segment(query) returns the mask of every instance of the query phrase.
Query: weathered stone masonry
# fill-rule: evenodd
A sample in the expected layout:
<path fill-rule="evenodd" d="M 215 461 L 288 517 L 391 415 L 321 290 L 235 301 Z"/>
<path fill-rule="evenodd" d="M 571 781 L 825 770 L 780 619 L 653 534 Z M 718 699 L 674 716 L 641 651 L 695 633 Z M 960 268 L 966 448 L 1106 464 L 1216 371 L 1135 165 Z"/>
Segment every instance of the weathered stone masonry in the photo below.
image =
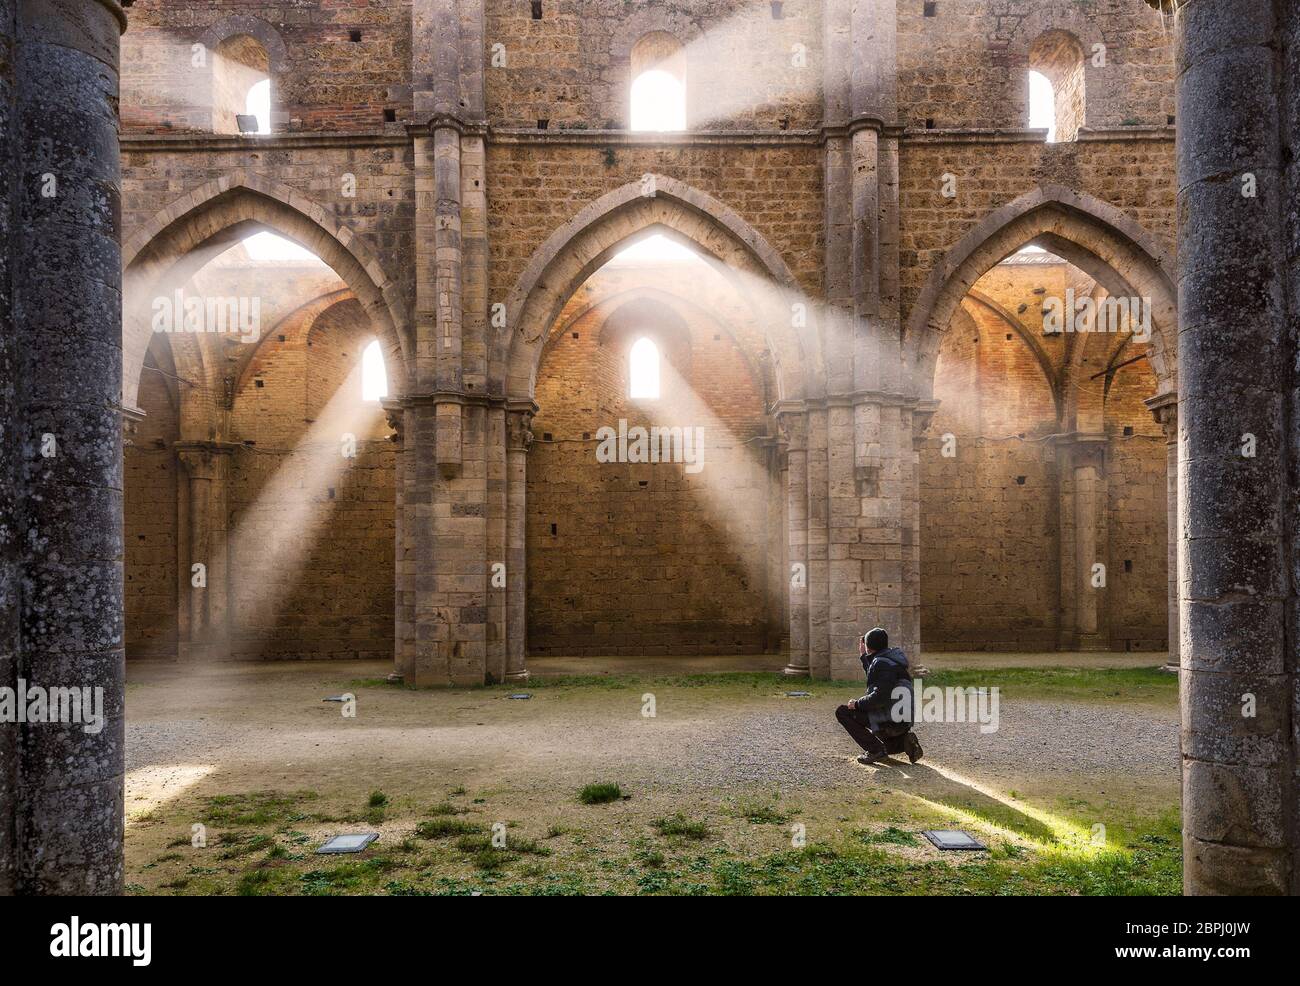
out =
<path fill-rule="evenodd" d="M 122 553 L 121 349 L 120 178 L 117 147 L 118 35 L 127 25 L 116 1 L 6 0 L 0 4 L 0 146 L 6 183 L 0 214 L 0 413 L 5 431 L 0 453 L 0 685 L 10 688 L 102 688 L 104 727 L 93 733 L 74 723 L 0 723 L 0 893 L 113 894 L 122 888 L 124 729 Z"/>
<path fill-rule="evenodd" d="M 390 377 L 389 420 L 397 434 L 393 569 L 368 571 L 378 595 L 349 590 L 343 611 L 368 624 L 391 579 L 396 667 L 410 683 L 471 682 L 525 673 L 529 607 L 553 617 L 561 638 L 575 643 L 555 579 L 529 589 L 527 541 L 539 536 L 526 492 L 550 447 L 533 437 L 539 373 L 571 372 L 545 343 L 571 296 L 621 242 L 655 227 L 742 275 L 761 340 L 747 352 L 768 362 L 761 456 L 773 494 L 750 512 L 781 526 L 776 542 L 744 549 L 733 564 L 762 571 L 733 605 L 714 600 L 672 611 L 699 639 L 649 631 L 646 645 L 712 649 L 742 638 L 708 629 L 720 607 L 766 624 L 736 646 L 786 650 L 791 673 L 854 674 L 853 639 L 865 624 L 886 623 L 905 647 L 919 647 L 924 609 L 921 521 L 947 509 L 941 487 L 921 486 L 921 463 L 936 462 L 932 373 L 958 302 L 971 283 L 1010 251 L 1037 238 L 1115 293 L 1131 289 L 1158 297 L 1154 392 L 1174 394 L 1168 249 L 1173 213 L 1170 187 L 1149 180 L 1170 162 L 1168 76 L 1172 71 L 1158 19 L 1127 0 L 1099 0 L 1091 11 L 970 2 L 929 19 L 911 4 L 786 3 L 777 21 L 766 4 L 703 3 L 696 19 L 646 4 L 631 17 L 596 1 L 547 9 L 541 20 L 504 2 L 419 2 L 405 18 L 387 2 L 283 17 L 273 7 L 216 5 L 195 17 L 143 0 L 131 9 L 126 191 L 129 295 L 145 301 L 155 286 L 182 279 L 248 229 L 271 228 L 305 243 L 336 269 L 382 339 Z M 305 601 L 251 627 L 228 582 L 249 575 L 229 563 L 242 463 L 264 461 L 245 446 L 269 440 L 231 410 L 231 375 L 217 354 L 178 338 L 152 363 L 198 386 L 174 385 L 179 470 L 175 569 L 131 563 L 132 602 L 144 615 L 163 606 L 170 578 L 178 585 L 177 651 L 188 656 L 251 656 L 270 631 L 266 656 L 374 654 L 373 637 L 329 643 L 340 624 Z M 1148 496 L 1152 470 L 1078 458 L 1106 429 L 1150 430 L 1077 381 L 1114 360 L 1077 346 L 1061 368 L 1058 430 L 1075 438 L 1050 444 L 1054 551 L 1040 563 L 1051 588 L 1034 614 L 998 627 L 958 604 L 934 644 L 1000 648 L 1162 645 L 1144 588 L 1165 581 L 1156 564 L 1139 563 L 1131 616 L 1087 589 L 1078 570 Z M 247 36 L 263 46 L 277 90 L 271 137 L 211 135 L 200 97 L 206 75 L 170 102 L 156 94 L 186 69 L 176 52 Z M 630 58 L 637 39 L 654 32 L 681 45 L 691 131 L 680 136 L 626 132 Z M 1051 146 L 1021 129 L 1023 98 L 988 64 L 1062 63 L 1068 34 L 1085 54 L 1108 43 L 1108 71 L 1087 62 L 1061 97 L 1081 119 L 1078 141 Z M 125 406 L 141 410 L 147 324 L 128 315 Z M 750 50 L 761 86 L 746 95 L 717 70 L 717 44 Z M 582 653 L 637 650 L 631 623 L 593 613 L 608 635 L 588 638 Z M 1016 493 L 991 484 L 969 503 L 972 535 Z M 183 578 L 196 553 L 215 550 L 218 579 L 199 596 Z M 328 590 L 357 563 L 343 553 L 312 556 Z M 256 403 L 262 415 L 298 414 L 270 376 Z M 938 586 L 959 561 L 930 545 L 927 565 Z M 327 85 L 305 54 L 313 51 L 333 65 Z M 366 500 L 385 485 L 375 472 L 353 496 Z M 413 86 L 376 86 L 409 67 Z M 956 197 L 938 193 L 945 172 L 959 179 Z M 945 589 L 989 596 L 968 578 Z M 134 427 L 150 440 L 167 426 L 144 421 Z M 505 563 L 506 586 L 493 586 L 490 566 Z M 376 109 L 373 127 L 355 116 L 362 104 Z M 976 115 L 949 119 L 958 98 Z"/>
<path fill-rule="evenodd" d="M 298 638 L 330 647 L 344 621 L 306 606 L 286 635 L 282 609 L 250 627 L 230 568 L 247 568 L 233 535 L 268 477 L 246 468 L 255 429 L 290 442 L 302 428 L 247 412 L 299 408 L 310 426 L 312 386 L 333 387 L 367 329 L 381 341 L 390 375 L 386 418 L 394 449 L 373 446 L 339 490 L 363 528 L 388 531 L 371 497 L 391 494 L 392 588 L 349 599 L 363 631 L 345 654 L 371 649 L 391 603 L 395 665 L 410 685 L 472 684 L 527 676 L 529 471 L 538 393 L 549 337 L 572 296 L 623 243 L 652 228 L 689 243 L 744 284 L 766 343 L 764 447 L 768 521 L 784 528 L 779 568 L 803 566 L 779 605 L 790 672 L 842 677 L 854 672 L 853 636 L 877 622 L 913 651 L 923 642 L 922 474 L 944 476 L 930 426 L 966 412 L 934 400 L 953 381 L 998 371 L 980 396 L 984 421 L 1003 424 L 998 402 L 1039 371 L 1052 404 L 1024 404 L 1018 425 L 1051 443 L 1037 459 L 985 456 L 986 504 L 1018 508 L 1006 476 L 1055 473 L 1043 519 L 1057 541 L 1034 577 L 1060 647 L 1150 638 L 1162 586 L 1180 605 L 1166 623 L 1181 634 L 1186 875 L 1188 892 L 1295 892 L 1297 708 L 1289 492 L 1296 487 L 1293 396 L 1296 171 L 1291 161 L 1300 24 L 1289 2 L 1166 1 L 1165 18 L 1134 0 L 940 0 L 939 4 L 787 0 L 780 24 L 764 29 L 771 5 L 702 0 L 689 9 L 582 0 L 538 21 L 504 0 L 383 0 L 351 6 L 137 0 L 127 41 L 120 229 L 115 105 L 121 9 L 111 0 L 0 0 L 0 137 L 10 178 L 0 216 L 1 411 L 17 437 L 3 444 L 0 680 L 103 685 L 109 725 L 100 734 L 5 724 L 0 740 L 0 891 L 117 892 L 122 878 L 122 432 L 172 458 L 169 469 L 144 469 L 145 445 L 132 445 L 132 483 L 175 485 L 176 522 L 153 525 L 127 560 L 146 588 L 130 612 L 161 617 L 175 578 L 176 624 L 138 633 L 141 648 L 199 661 L 295 649 Z M 281 314 L 264 349 L 150 338 L 147 302 L 260 228 L 305 244 L 338 274 L 327 288 L 353 314 Z M 1155 331 L 1147 347 L 1035 339 L 1030 317 L 975 283 L 1027 242 L 1052 251 L 1102 295 L 1149 298 Z M 188 53 L 254 38 L 276 87 L 270 137 L 211 133 L 218 117 Z M 629 52 L 655 30 L 679 42 L 689 94 L 687 134 L 628 134 Z M 1024 72 L 1033 64 L 1057 76 L 1068 142 L 1051 145 L 1024 129 Z M 1082 570 L 1105 552 L 1140 565 L 1146 602 L 1132 610 L 1089 591 Z M 1160 439 L 1165 441 L 1169 581 L 1135 548 L 1158 521 Z M 748 105 L 719 53 L 750 53 L 762 100 Z M 323 345 L 300 379 L 283 369 L 316 330 Z M 191 592 L 183 575 L 200 555 L 210 576 L 204 593 Z M 323 554 L 322 594 L 344 562 Z M 1177 113 L 1173 101 L 1172 35 L 1179 36 Z M 389 562 L 363 537 L 369 567 Z M 509 577 L 494 586 L 489 566 L 502 559 Z M 37 194 L 47 174 L 62 192 Z M 1137 426 L 1139 400 L 1155 419 Z"/>

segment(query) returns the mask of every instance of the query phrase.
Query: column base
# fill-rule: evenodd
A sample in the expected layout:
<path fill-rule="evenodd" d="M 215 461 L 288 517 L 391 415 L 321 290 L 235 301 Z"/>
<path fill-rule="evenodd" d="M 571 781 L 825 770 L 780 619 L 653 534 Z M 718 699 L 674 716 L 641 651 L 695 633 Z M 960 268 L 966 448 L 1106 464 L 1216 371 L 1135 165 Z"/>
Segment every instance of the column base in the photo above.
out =
<path fill-rule="evenodd" d="M 519 671 L 511 671 L 506 673 L 504 679 L 506 683 L 523 683 L 529 681 L 530 675 L 526 669 Z"/>
<path fill-rule="evenodd" d="M 783 668 L 781 674 L 786 677 L 801 677 L 806 678 L 810 677 L 810 668 L 806 666 L 802 667 L 790 664 Z"/>

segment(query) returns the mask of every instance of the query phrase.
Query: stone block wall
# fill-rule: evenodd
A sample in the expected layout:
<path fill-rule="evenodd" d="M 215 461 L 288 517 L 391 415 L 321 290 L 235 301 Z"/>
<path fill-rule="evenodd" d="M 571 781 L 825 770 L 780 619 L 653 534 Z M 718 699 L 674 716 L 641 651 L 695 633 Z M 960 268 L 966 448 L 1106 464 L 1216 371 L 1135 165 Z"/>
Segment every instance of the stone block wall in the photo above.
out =
<path fill-rule="evenodd" d="M 124 449 L 124 562 L 126 646 L 127 659 L 175 659 L 177 652 L 179 621 L 178 552 L 180 495 L 184 478 L 171 445 L 180 438 L 175 375 L 166 346 L 151 351 L 141 380 L 139 404 L 146 417 L 129 431 L 130 444 Z"/>
<path fill-rule="evenodd" d="M 400 131 L 411 114 L 411 4 L 402 0 L 367 0 L 361 3 L 284 4 L 254 0 L 205 0 L 201 3 L 178 3 L 173 0 L 138 0 L 130 9 L 131 28 L 122 41 L 122 82 L 123 127 L 129 132 L 211 132 L 213 99 L 208 65 L 212 56 L 196 54 L 195 45 L 214 45 L 224 38 L 253 33 L 270 52 L 275 131 Z"/>
<path fill-rule="evenodd" d="M 524 0 L 487 0 L 486 9 L 487 104 L 489 117 L 499 126 L 536 128 L 539 119 L 547 119 L 551 128 L 622 129 L 629 125 L 632 48 L 641 37 L 653 32 L 668 32 L 682 45 L 685 63 L 688 128 L 703 130 L 793 130 L 813 128 L 821 119 L 822 53 L 821 4 L 815 0 L 786 0 L 779 4 L 749 0 L 706 0 L 689 4 L 628 3 L 621 0 L 541 0 L 542 19 L 534 20 L 532 5 Z M 732 69 L 738 62 L 748 67 L 744 78 Z"/>
<path fill-rule="evenodd" d="M 675 268 L 605 268 L 591 278 L 558 319 L 539 374 L 534 439 L 527 462 L 528 650 L 533 655 L 714 654 L 762 652 L 781 639 L 781 611 L 771 607 L 769 558 L 782 552 L 783 528 L 771 528 L 768 507 L 781 496 L 761 441 L 768 431 L 761 335 L 726 281 L 698 261 Z M 600 427 L 618 428 L 621 418 L 629 426 L 703 427 L 706 450 L 702 470 L 693 474 L 681 463 L 602 463 L 596 458 Z M 643 335 L 658 342 L 662 359 L 660 400 L 629 400 L 629 349 Z"/>

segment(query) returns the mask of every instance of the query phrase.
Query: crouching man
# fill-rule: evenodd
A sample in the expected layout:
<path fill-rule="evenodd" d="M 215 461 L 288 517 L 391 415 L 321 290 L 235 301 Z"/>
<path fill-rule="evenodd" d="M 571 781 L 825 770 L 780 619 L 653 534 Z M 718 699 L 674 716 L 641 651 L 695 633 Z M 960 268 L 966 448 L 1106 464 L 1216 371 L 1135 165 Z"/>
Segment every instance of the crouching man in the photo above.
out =
<path fill-rule="evenodd" d="M 877 627 L 858 640 L 859 654 L 867 679 L 867 694 L 836 708 L 836 719 L 866 753 L 857 759 L 862 764 L 873 764 L 893 753 L 905 753 L 913 764 L 923 757 L 921 745 L 912 730 L 913 686 L 907 658 L 899 648 L 889 648 L 887 630 Z"/>

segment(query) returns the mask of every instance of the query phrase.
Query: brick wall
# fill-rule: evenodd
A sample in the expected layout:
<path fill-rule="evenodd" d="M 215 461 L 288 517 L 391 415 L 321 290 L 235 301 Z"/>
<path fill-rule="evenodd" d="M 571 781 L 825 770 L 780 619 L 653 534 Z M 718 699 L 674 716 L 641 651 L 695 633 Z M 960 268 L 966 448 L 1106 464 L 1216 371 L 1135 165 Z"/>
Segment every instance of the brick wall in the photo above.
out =
<path fill-rule="evenodd" d="M 360 401 L 361 351 L 374 335 L 360 307 L 353 299 L 331 307 L 308 325 L 286 325 L 262 344 L 236 392 L 231 418 L 232 440 L 246 444 L 232 460 L 230 498 L 230 559 L 232 651 L 233 657 L 319 658 L 392 657 L 393 637 L 394 454 L 381 409 Z M 343 443 L 346 434 L 356 435 L 356 458 L 345 458 Z"/>
<path fill-rule="evenodd" d="M 776 495 L 758 439 L 767 432 L 761 336 L 751 324 L 733 332 L 731 321 L 714 313 L 745 314 L 726 281 L 697 262 L 683 271 L 606 268 L 592 277 L 558 320 L 539 374 L 533 444 L 528 460 L 528 645 L 531 654 L 695 654 L 761 652 L 781 635 L 780 612 L 770 613 L 766 587 L 769 551 L 780 553 L 781 531 L 769 529 L 769 500 Z M 598 428 L 617 425 L 620 417 L 633 426 L 704 426 L 707 448 L 703 470 L 692 475 L 680 464 L 598 463 L 596 456 Z M 664 362 L 661 399 L 649 403 L 628 400 L 628 350 L 643 335 L 659 341 Z M 694 285 L 688 299 L 680 292 L 683 281 Z"/>
<path fill-rule="evenodd" d="M 629 124 L 632 46 L 646 34 L 663 31 L 682 44 L 686 69 L 687 125 L 696 129 L 800 129 L 815 126 L 821 116 L 821 12 L 818 0 L 784 0 L 777 20 L 768 0 L 706 0 L 689 4 L 643 4 L 609 0 L 542 0 L 543 19 L 534 21 L 528 0 L 488 0 L 486 38 L 489 60 L 498 44 L 506 64 L 489 67 L 486 74 L 488 114 L 498 125 L 536 127 L 538 118 L 548 118 L 551 127 L 624 128 Z M 738 62 L 747 66 L 744 75 L 733 70 Z"/>
<path fill-rule="evenodd" d="M 1061 614 L 1061 479 L 1053 437 L 1064 430 L 1050 384 L 1073 372 L 1087 392 L 1095 392 L 1107 436 L 1105 517 L 1107 582 L 1103 603 L 1108 646 L 1120 650 L 1160 650 L 1166 642 L 1166 454 L 1162 431 L 1142 402 L 1157 389 L 1154 375 L 1145 360 L 1120 366 L 1146 351 L 1136 342 L 1116 352 L 1114 340 L 1087 338 L 1088 349 L 1071 371 L 1069 346 L 1084 345 L 1085 336 L 1043 335 L 1043 298 L 1062 296 L 1068 287 L 1083 295 L 1095 287 L 1088 277 L 1068 264 L 997 266 L 978 281 L 956 315 L 941 348 L 934 394 L 941 402 L 921 454 L 921 573 L 923 641 L 927 650 L 1055 650 Z M 1109 385 L 1088 386 L 1094 374 L 1103 373 L 1114 366 Z M 1025 340 L 1033 336 L 1043 349 L 1044 366 Z M 946 436 L 953 436 L 955 457 L 942 455 Z M 1092 402 L 1085 396 L 1079 403 L 1084 411 Z"/>
<path fill-rule="evenodd" d="M 128 659 L 175 659 L 177 651 L 178 611 L 178 479 L 184 480 L 171 445 L 179 436 L 174 386 L 167 374 L 174 373 L 165 345 L 151 347 L 140 387 L 139 406 L 146 416 L 136 427 L 124 452 L 125 602 L 126 652 Z"/>
<path fill-rule="evenodd" d="M 411 101 L 410 78 L 411 21 L 410 4 L 401 0 L 359 0 L 347 3 L 284 4 L 254 0 L 206 0 L 181 4 L 173 0 L 139 0 L 129 10 L 130 28 L 122 39 L 122 100 L 124 130 L 152 132 L 211 131 L 213 97 L 208 73 L 195 60 L 194 45 L 203 42 L 209 30 L 233 17 L 257 19 L 283 43 L 284 63 L 271 70 L 273 109 L 282 120 L 276 131 L 379 131 L 389 127 L 397 133 L 410 116 Z M 384 110 L 393 110 L 394 121 L 385 121 Z"/>

